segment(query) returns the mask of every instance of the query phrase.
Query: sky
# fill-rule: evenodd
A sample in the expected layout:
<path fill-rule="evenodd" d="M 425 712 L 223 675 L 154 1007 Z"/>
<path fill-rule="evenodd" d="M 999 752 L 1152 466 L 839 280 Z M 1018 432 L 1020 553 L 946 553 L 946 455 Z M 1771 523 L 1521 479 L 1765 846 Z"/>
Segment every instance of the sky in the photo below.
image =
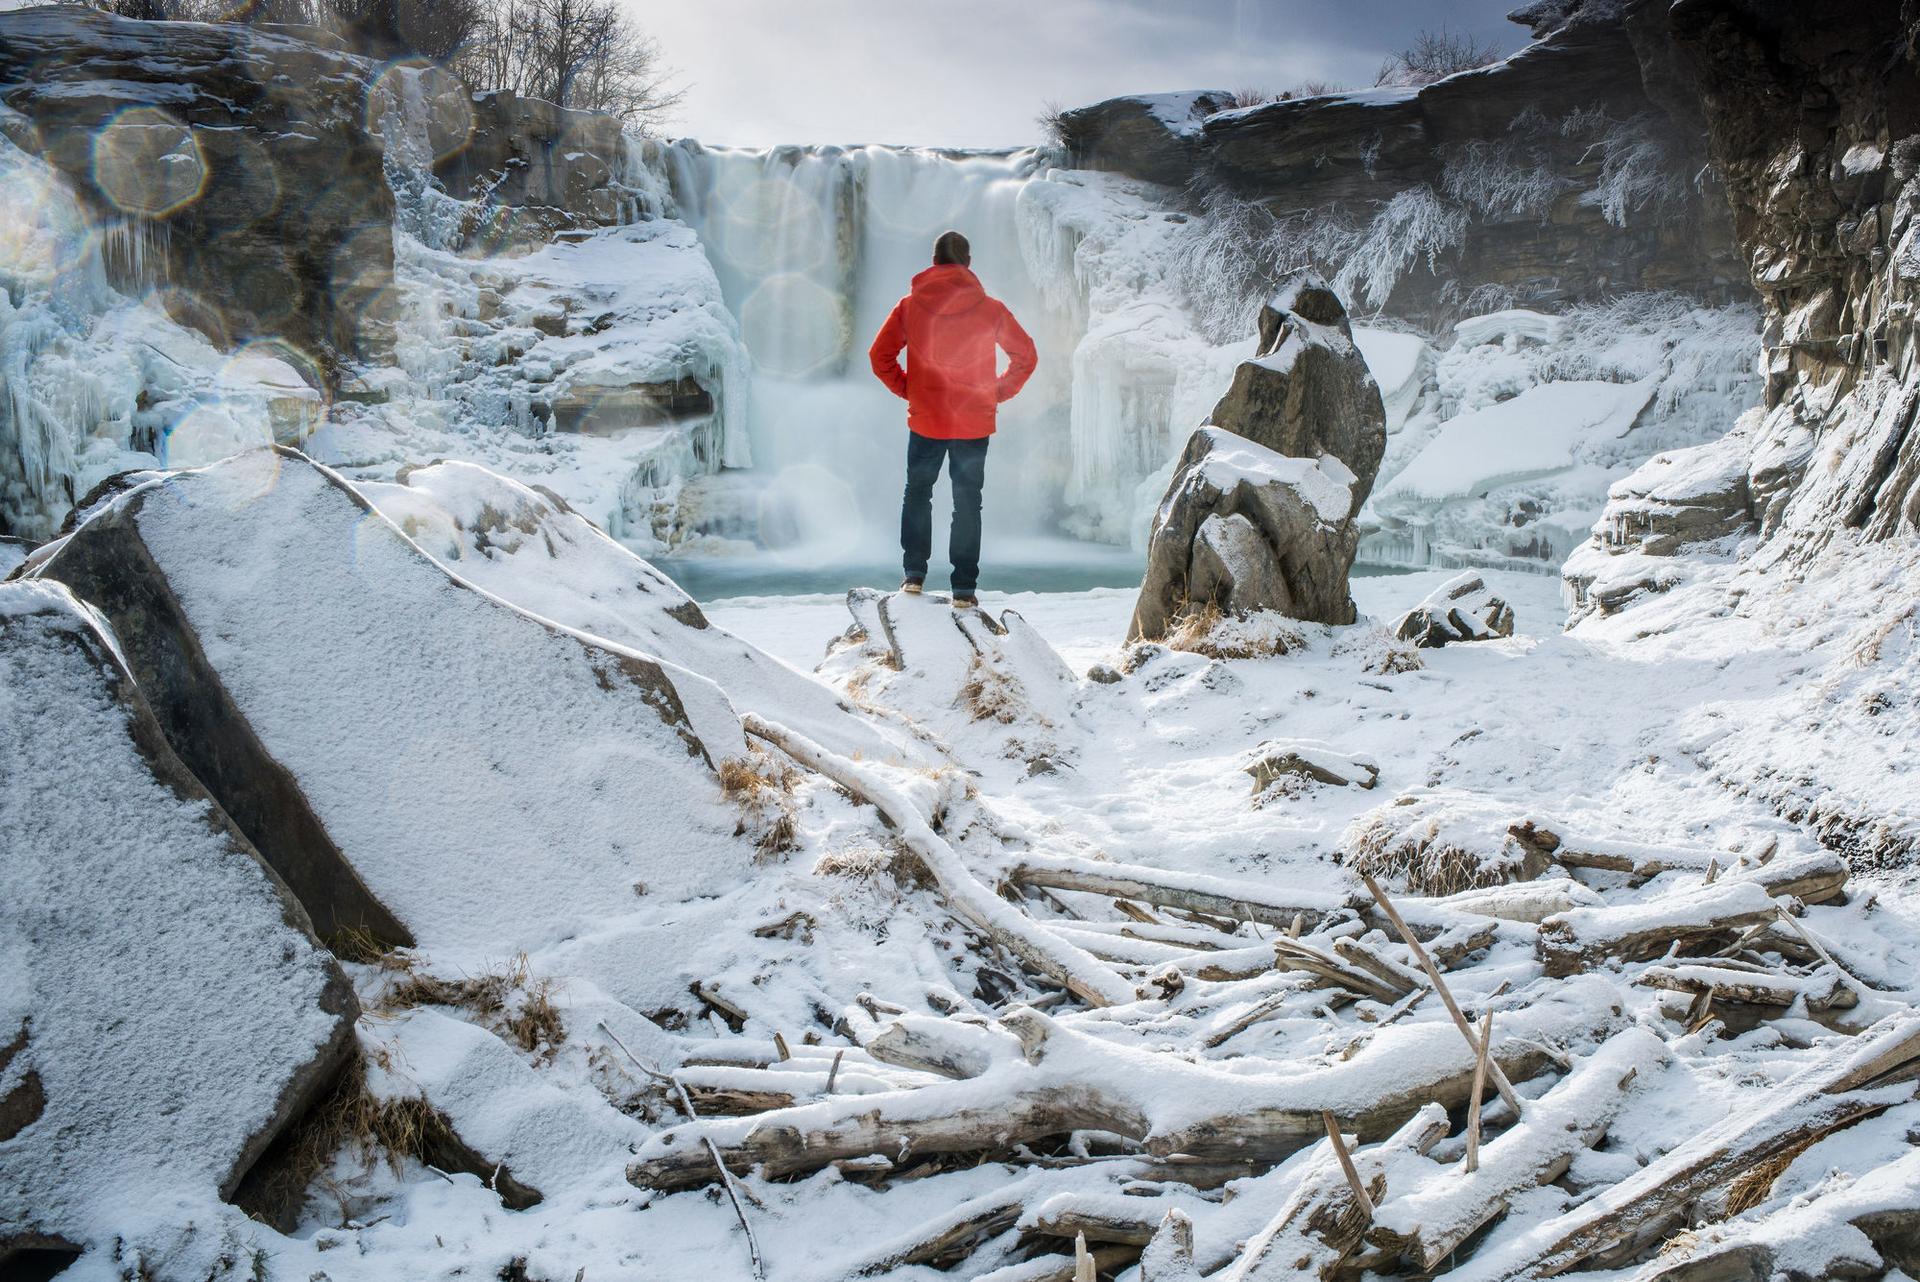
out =
<path fill-rule="evenodd" d="M 780 143 L 898 143 L 937 146 L 1009 146 L 1040 141 L 1036 118 L 1048 103 L 1073 107 L 1128 93 L 1202 88 L 1282 90 L 1312 78 L 1356 87 L 1370 84 L 1382 59 L 1426 26 L 1467 33 L 1511 52 L 1529 39 L 1527 30 L 1503 18 L 1520 0 L 627 0 L 638 22 L 657 38 L 687 97 L 663 132 L 718 144 L 758 146 Z"/>

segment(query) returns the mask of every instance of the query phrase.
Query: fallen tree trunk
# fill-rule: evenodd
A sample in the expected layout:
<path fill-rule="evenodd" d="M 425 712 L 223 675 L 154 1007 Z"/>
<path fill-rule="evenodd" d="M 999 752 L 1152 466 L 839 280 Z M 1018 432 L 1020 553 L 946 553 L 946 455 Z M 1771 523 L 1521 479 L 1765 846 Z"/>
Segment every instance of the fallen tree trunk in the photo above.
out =
<path fill-rule="evenodd" d="M 1722 882 L 1638 904 L 1583 908 L 1550 917 L 1539 926 L 1537 949 L 1548 977 L 1562 977 L 1578 973 L 1609 959 L 1638 960 L 1666 953 L 1672 946 L 1693 947 L 1724 939 L 1773 918 L 1778 905 L 1762 886 L 1749 882 Z"/>
<path fill-rule="evenodd" d="M 1699 1132 L 1629 1178 L 1605 1190 L 1573 1210 L 1533 1228 L 1494 1252 L 1482 1252 L 1453 1275 L 1457 1282 L 1502 1282 L 1506 1279 L 1557 1276 L 1602 1253 L 1626 1256 L 1650 1248 L 1702 1193 L 1725 1186 L 1742 1173 L 1913 1097 L 1911 1078 L 1920 1067 L 1920 1015 L 1909 1012 L 1888 1017 L 1775 1089 L 1764 1112 L 1741 1108 L 1717 1126 Z"/>
<path fill-rule="evenodd" d="M 1563 1176 L 1576 1154 L 1601 1139 L 1624 1101 L 1626 1085 L 1635 1077 L 1649 1075 L 1666 1057 L 1665 1043 L 1646 1029 L 1629 1029 L 1613 1038 L 1540 1099 L 1531 1103 L 1525 1119 L 1480 1148 L 1478 1169 L 1469 1174 L 1438 1166 L 1415 1188 L 1382 1204 L 1366 1240 L 1392 1257 L 1405 1254 L 1422 1270 L 1432 1271 L 1474 1233 L 1504 1213 L 1512 1196 Z"/>
<path fill-rule="evenodd" d="M 1019 884 L 1089 892 L 1215 915 L 1235 921 L 1249 920 L 1286 930 L 1299 915 L 1307 932 L 1316 929 L 1325 919 L 1356 906 L 1351 897 L 1300 891 L 1277 897 L 1270 885 L 1135 865 L 1120 864 L 1068 856 L 1024 854 L 1006 871 L 1008 879 Z"/>
<path fill-rule="evenodd" d="M 744 732 L 778 747 L 789 756 L 876 806 L 927 870 L 947 905 L 961 918 L 1037 972 L 1055 980 L 1094 1006 L 1136 1001 L 1137 993 L 1114 971 L 1013 908 L 970 874 L 954 850 L 930 828 L 918 808 L 870 771 L 832 753 L 795 732 L 750 713 L 741 718 Z"/>
<path fill-rule="evenodd" d="M 1717 1002 L 1732 1002 L 1785 1008 L 1804 997 L 1808 1011 L 1850 1008 L 1858 1005 L 1858 995 L 1834 972 L 1804 976 L 1758 973 L 1710 965 L 1680 965 L 1650 968 L 1635 979 L 1639 985 L 1690 994 L 1706 994 Z"/>
<path fill-rule="evenodd" d="M 1023 1008 L 1000 1021 L 1025 1047 L 1025 1058 L 998 1062 L 981 1077 L 868 1097 L 837 1097 L 750 1118 L 711 1119 L 658 1132 L 643 1145 L 628 1177 L 643 1187 L 670 1189 L 706 1183 L 714 1173 L 700 1143 L 710 1138 L 731 1170 L 763 1169 L 770 1177 L 815 1170 L 839 1160 L 879 1154 L 897 1161 L 934 1154 L 1006 1154 L 1017 1146 L 1080 1129 L 1109 1131 L 1136 1142 L 1155 1158 L 1181 1154 L 1205 1161 L 1275 1161 L 1324 1136 L 1323 1109 L 1366 1141 L 1385 1137 L 1431 1100 L 1451 1107 L 1464 1103 L 1475 1065 L 1472 1050 L 1448 1023 L 1408 1022 L 1385 1028 L 1352 1060 L 1287 1074 L 1255 1075 L 1090 1036 Z M 1619 1020 L 1612 984 L 1597 978 L 1570 983 L 1503 1018 L 1491 1056 L 1514 1077 L 1530 1076 L 1552 1061 L 1542 1043 L 1605 1032 Z"/>

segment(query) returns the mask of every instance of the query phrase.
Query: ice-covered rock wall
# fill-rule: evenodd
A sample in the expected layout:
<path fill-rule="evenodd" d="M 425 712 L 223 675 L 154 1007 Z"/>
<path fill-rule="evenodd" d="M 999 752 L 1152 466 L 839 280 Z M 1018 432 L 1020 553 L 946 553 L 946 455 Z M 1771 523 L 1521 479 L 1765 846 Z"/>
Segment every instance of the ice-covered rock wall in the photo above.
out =
<path fill-rule="evenodd" d="M 359 475 L 382 475 L 421 457 L 476 457 L 560 492 L 603 525 L 644 542 L 685 479 L 750 461 L 744 422 L 739 333 L 690 230 L 662 216 L 667 193 L 613 119 L 500 93 L 473 94 L 441 71 L 373 63 L 274 28 L 128 21 L 74 7 L 0 14 L 0 198 L 9 217 L 0 241 L 0 532 L 44 539 L 95 481 L 127 467 L 192 466 L 262 442 L 297 443 Z"/>

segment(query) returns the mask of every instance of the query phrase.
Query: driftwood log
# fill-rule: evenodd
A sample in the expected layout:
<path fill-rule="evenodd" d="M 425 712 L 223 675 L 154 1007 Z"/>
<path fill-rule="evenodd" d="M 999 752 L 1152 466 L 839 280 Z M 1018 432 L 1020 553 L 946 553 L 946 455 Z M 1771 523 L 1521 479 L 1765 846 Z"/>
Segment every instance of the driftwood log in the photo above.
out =
<path fill-rule="evenodd" d="M 749 713 L 741 719 L 746 734 L 773 744 L 797 762 L 826 777 L 876 807 L 926 869 L 946 903 L 956 915 L 1037 972 L 1060 983 L 1091 1004 L 1101 1006 L 1135 1000 L 1138 994 L 1116 972 L 1012 907 L 972 876 L 951 846 L 932 830 L 915 805 L 881 780 L 877 774 L 823 748 L 798 733 Z"/>
<path fill-rule="evenodd" d="M 1658 1240 L 1704 1192 L 1725 1186 L 1740 1175 L 1829 1133 L 1913 1098 L 1912 1077 L 1920 1071 L 1920 1014 L 1908 1012 L 1885 1018 L 1842 1047 L 1824 1056 L 1776 1089 L 1767 1111 L 1740 1110 L 1719 1124 L 1694 1135 L 1640 1171 L 1562 1215 L 1537 1226 L 1495 1251 L 1480 1253 L 1453 1276 L 1462 1282 L 1555 1276 L 1594 1258 L 1632 1257 Z"/>
<path fill-rule="evenodd" d="M 1725 940 L 1775 917 L 1778 905 L 1765 888 L 1753 882 L 1720 882 L 1638 904 L 1582 908 L 1549 917 L 1539 927 L 1537 948 L 1548 977 L 1571 976 L 1610 959 L 1640 960 L 1665 954 L 1673 947 L 1697 948 Z"/>
<path fill-rule="evenodd" d="M 1155 1158 L 1180 1154 L 1206 1162 L 1275 1161 L 1324 1136 L 1320 1113 L 1329 1111 L 1364 1141 L 1385 1138 L 1429 1101 L 1450 1107 L 1464 1104 L 1474 1068 L 1473 1050 L 1450 1026 L 1432 1021 L 1387 1027 L 1350 1060 L 1285 1074 L 1253 1075 L 1096 1038 L 1022 1007 L 999 1021 L 1023 1045 L 1023 1056 L 1000 1059 L 978 1078 L 874 1096 L 834 1097 L 749 1118 L 710 1119 L 658 1132 L 643 1145 L 628 1177 L 639 1186 L 671 1190 L 706 1183 L 715 1174 L 700 1141 L 711 1140 L 732 1170 L 760 1168 L 770 1177 L 815 1170 L 843 1159 L 882 1155 L 897 1162 L 938 1154 L 1005 1155 L 1017 1146 L 1077 1130 L 1101 1130 L 1132 1140 Z M 1490 1059 L 1516 1077 L 1529 1077 L 1553 1061 L 1545 1044 L 1606 1033 L 1619 1018 L 1611 984 L 1597 978 L 1566 984 L 1502 1018 Z"/>
<path fill-rule="evenodd" d="M 1006 877 L 1017 884 L 1087 892 L 1204 913 L 1235 922 L 1249 920 L 1286 930 L 1298 916 L 1310 932 L 1334 915 L 1356 907 L 1352 897 L 1298 890 L 1280 896 L 1269 883 L 1246 882 L 1143 866 L 1120 864 L 1069 856 L 1024 854 L 1007 869 Z"/>
<path fill-rule="evenodd" d="M 1367 1240 L 1390 1257 L 1405 1255 L 1419 1270 L 1432 1271 L 1478 1230 L 1504 1214 L 1513 1195 L 1561 1178 L 1576 1154 L 1602 1138 L 1625 1099 L 1625 1087 L 1637 1076 L 1648 1076 L 1667 1056 L 1663 1042 L 1647 1029 L 1630 1029 L 1609 1040 L 1598 1052 L 1579 1063 L 1571 1074 L 1529 1107 L 1528 1117 L 1482 1147 L 1477 1170 L 1470 1173 L 1438 1168 L 1411 1190 L 1382 1204 Z"/>

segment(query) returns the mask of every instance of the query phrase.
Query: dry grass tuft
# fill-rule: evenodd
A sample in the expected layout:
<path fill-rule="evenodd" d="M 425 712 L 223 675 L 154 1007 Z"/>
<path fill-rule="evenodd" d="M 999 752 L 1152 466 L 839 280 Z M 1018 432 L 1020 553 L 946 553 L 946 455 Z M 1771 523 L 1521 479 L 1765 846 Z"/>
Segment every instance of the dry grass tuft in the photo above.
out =
<path fill-rule="evenodd" d="M 1383 880 L 1403 884 L 1411 894 L 1441 896 L 1508 883 L 1529 876 L 1528 865 L 1539 861 L 1510 831 L 1503 813 L 1449 793 L 1403 797 L 1363 815 L 1346 831 L 1338 857 L 1345 865 Z"/>
<path fill-rule="evenodd" d="M 1730 1184 L 1727 1196 L 1726 1213 L 1729 1217 L 1738 1215 L 1767 1201 L 1777 1180 L 1800 1155 L 1816 1141 L 1810 1140 L 1793 1147 L 1740 1175 Z"/>
<path fill-rule="evenodd" d="M 1273 612 L 1257 612 L 1246 616 L 1225 614 L 1213 601 L 1195 606 L 1187 604 L 1178 615 L 1176 624 L 1163 641 L 1168 648 L 1197 654 L 1218 660 L 1248 659 L 1289 654 L 1305 644 L 1305 635 L 1293 621 Z"/>
<path fill-rule="evenodd" d="M 551 978 L 533 978 L 527 956 L 522 952 L 504 970 L 450 980 L 422 973 L 408 965 L 396 968 L 401 976 L 383 995 L 379 1009 L 390 1011 L 429 1005 L 463 1009 L 526 1052 L 550 1055 L 566 1038 L 564 1021 L 553 999 L 558 987 Z"/>
<path fill-rule="evenodd" d="M 716 768 L 723 794 L 740 807 L 741 815 L 735 829 L 735 836 L 751 836 L 759 859 L 771 859 L 798 847 L 797 813 L 792 795 L 800 780 L 800 774 L 782 760 L 752 746 L 747 756 L 723 759 Z"/>
<path fill-rule="evenodd" d="M 1023 704 L 1018 689 L 1005 675 L 986 663 L 977 653 L 971 661 L 967 681 L 959 691 L 959 700 L 968 710 L 973 721 L 991 720 L 1004 725 L 1013 725 Z"/>
<path fill-rule="evenodd" d="M 388 965 L 395 952 L 394 946 L 381 941 L 369 931 L 361 927 L 348 925 L 339 927 L 323 943 L 339 960 L 355 963 Z"/>

